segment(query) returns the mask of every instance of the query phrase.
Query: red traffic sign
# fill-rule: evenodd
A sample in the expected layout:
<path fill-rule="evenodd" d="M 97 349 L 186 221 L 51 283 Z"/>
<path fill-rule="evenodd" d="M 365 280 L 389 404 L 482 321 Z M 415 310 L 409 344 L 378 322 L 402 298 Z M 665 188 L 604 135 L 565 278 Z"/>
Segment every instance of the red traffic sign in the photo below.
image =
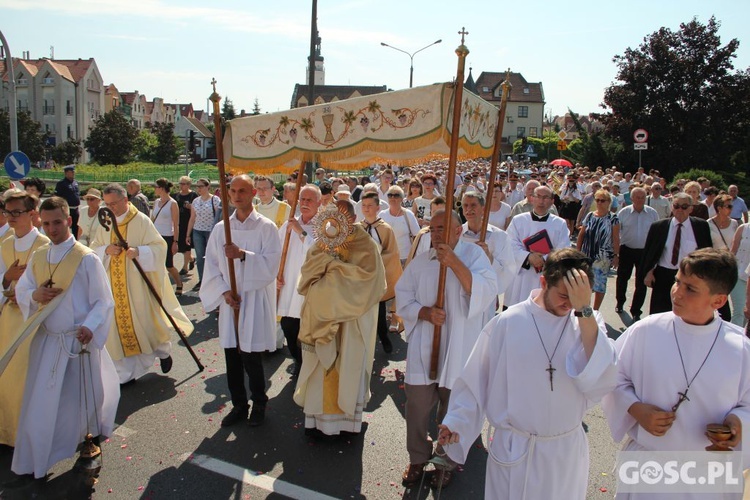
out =
<path fill-rule="evenodd" d="M 635 131 L 633 136 L 636 143 L 646 143 L 648 139 L 648 132 L 644 129 L 640 128 Z"/>

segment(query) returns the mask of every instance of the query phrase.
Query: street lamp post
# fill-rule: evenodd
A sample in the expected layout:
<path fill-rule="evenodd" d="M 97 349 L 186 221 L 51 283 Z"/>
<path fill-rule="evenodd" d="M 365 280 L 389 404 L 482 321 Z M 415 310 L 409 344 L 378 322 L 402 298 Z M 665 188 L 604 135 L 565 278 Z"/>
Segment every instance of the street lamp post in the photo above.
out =
<path fill-rule="evenodd" d="M 410 75 L 409 88 L 413 88 L 413 59 L 416 54 L 434 45 L 441 43 L 443 41 L 440 39 L 412 53 L 406 51 L 385 43 L 381 41 L 381 46 L 388 47 L 400 52 L 404 53 L 410 57 Z"/>
<path fill-rule="evenodd" d="M 6 66 L 8 68 L 9 82 L 9 97 L 8 101 L 9 107 L 10 135 L 10 146 L 11 152 L 18 151 L 18 139 L 17 118 L 15 77 L 12 58 L 9 46 L 1 31 L 0 32 L 0 43 L 5 48 Z"/>

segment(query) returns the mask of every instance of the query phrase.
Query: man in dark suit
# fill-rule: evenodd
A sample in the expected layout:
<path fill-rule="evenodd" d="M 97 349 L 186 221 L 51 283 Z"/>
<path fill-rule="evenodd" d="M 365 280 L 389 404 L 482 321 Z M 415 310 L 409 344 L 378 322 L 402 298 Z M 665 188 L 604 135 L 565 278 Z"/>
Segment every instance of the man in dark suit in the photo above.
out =
<path fill-rule="evenodd" d="M 652 289 L 650 305 L 650 314 L 672 311 L 672 305 L 670 292 L 677 272 L 680 260 L 696 249 L 712 246 L 709 224 L 704 220 L 690 216 L 692 209 L 692 198 L 688 194 L 680 192 L 675 194 L 672 199 L 672 217 L 654 222 L 650 227 L 645 244 L 642 268 L 645 273 L 644 283 Z M 641 317 L 633 316 L 635 322 Z"/>

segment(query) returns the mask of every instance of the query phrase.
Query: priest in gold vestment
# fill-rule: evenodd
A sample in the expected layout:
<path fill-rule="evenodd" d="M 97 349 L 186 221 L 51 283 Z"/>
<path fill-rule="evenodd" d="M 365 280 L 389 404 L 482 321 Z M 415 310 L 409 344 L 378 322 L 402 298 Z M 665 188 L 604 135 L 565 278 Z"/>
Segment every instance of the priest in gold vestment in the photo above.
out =
<path fill-rule="evenodd" d="M 302 366 L 293 400 L 304 408 L 306 433 L 318 431 L 328 435 L 337 435 L 341 432 L 360 432 L 363 408 L 370 396 L 369 385 L 373 362 L 379 301 L 386 289 L 385 271 L 377 244 L 358 224 L 353 224 L 355 218 L 352 204 L 348 201 L 337 201 L 331 210 L 343 212 L 348 222 L 342 229 L 347 235 L 343 244 L 335 250 L 325 247 L 320 238 L 320 230 L 316 236 L 317 243 L 309 250 L 301 272 L 298 290 L 305 298 L 302 308 L 299 338 L 302 351 Z M 317 217 L 326 217 L 324 210 Z"/>
<path fill-rule="evenodd" d="M 33 252 L 50 241 L 34 227 L 33 222 L 38 215 L 36 208 L 39 200 L 34 196 L 21 190 L 14 190 L 6 193 L 4 212 L 11 230 L 7 231 L 12 234 L 0 246 L 0 276 L 2 280 L 3 294 L 0 298 L 0 352 L 4 352 L 12 341 L 13 335 L 17 333 L 24 321 L 23 315 L 14 298 L 16 284 L 24 272 Z M 18 349 L 16 354 L 0 377 L 0 443 L 14 447 L 19 420 L 28 365 L 30 340 L 28 338 Z"/>
<path fill-rule="evenodd" d="M 121 384 L 135 380 L 147 372 L 156 358 L 160 358 L 161 372 L 168 373 L 172 365 L 170 337 L 173 329 L 169 320 L 147 287 L 146 283 L 133 263 L 133 259 L 137 258 L 143 270 L 160 297 L 165 308 L 186 336 L 193 332 L 193 326 L 182 309 L 173 291 L 165 266 L 167 245 L 149 218 L 128 202 L 127 193 L 120 184 L 110 184 L 103 189 L 104 204 L 114 213 L 119 231 L 130 247 L 127 251 L 120 246 L 113 231 L 98 230 L 91 245 L 102 261 L 110 281 L 115 302 L 115 317 L 107 341 L 106 346 L 115 364 Z"/>

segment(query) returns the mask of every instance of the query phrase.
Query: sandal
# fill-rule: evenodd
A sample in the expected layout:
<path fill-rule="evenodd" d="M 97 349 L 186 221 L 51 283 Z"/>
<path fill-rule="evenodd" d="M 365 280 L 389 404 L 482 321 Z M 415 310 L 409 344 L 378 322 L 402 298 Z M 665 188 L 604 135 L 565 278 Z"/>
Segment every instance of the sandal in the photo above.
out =
<path fill-rule="evenodd" d="M 175 295 L 178 296 L 178 297 L 182 295 L 183 287 L 183 285 L 178 285 L 176 286 Z"/>
<path fill-rule="evenodd" d="M 436 468 L 430 480 L 430 486 L 435 489 L 444 488 L 448 487 L 452 481 L 453 475 L 453 471 L 448 469 L 440 468 Z"/>
<path fill-rule="evenodd" d="M 406 469 L 402 475 L 402 486 L 409 486 L 414 484 L 418 482 L 422 477 L 424 473 L 424 468 L 426 464 L 422 463 L 423 464 L 410 464 Z"/>

